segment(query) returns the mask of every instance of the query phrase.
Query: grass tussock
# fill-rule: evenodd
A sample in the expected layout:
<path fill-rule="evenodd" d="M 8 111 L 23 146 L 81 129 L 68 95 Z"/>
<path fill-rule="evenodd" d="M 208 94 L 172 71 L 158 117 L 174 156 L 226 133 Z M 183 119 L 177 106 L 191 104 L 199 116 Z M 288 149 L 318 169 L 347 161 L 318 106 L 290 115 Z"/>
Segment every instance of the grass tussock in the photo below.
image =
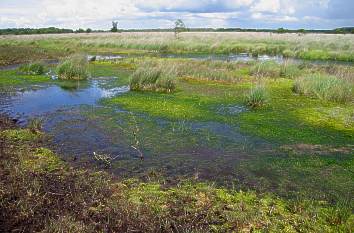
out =
<path fill-rule="evenodd" d="M 32 63 L 23 65 L 19 67 L 19 71 L 22 73 L 30 75 L 43 75 L 45 72 L 45 65 L 40 62 L 34 62 Z"/>
<path fill-rule="evenodd" d="M 60 63 L 57 67 L 57 72 L 59 79 L 66 80 L 83 80 L 88 78 L 89 77 L 88 64 L 87 58 L 85 55 L 77 54 L 69 57 Z"/>
<path fill-rule="evenodd" d="M 304 71 L 299 68 L 299 65 L 291 63 L 286 62 L 282 64 L 279 64 L 273 61 L 267 61 L 265 62 L 258 62 L 252 66 L 250 68 L 250 74 L 258 78 L 268 77 L 271 78 L 277 78 L 281 77 L 284 78 L 293 79 L 299 76 Z"/>
<path fill-rule="evenodd" d="M 246 105 L 252 108 L 258 108 L 264 106 L 268 101 L 268 94 L 266 88 L 262 85 L 258 85 L 250 90 L 248 94 L 245 97 L 245 101 Z"/>
<path fill-rule="evenodd" d="M 293 91 L 296 93 L 305 95 L 314 96 L 320 99 L 342 103 L 348 102 L 353 100 L 352 84 L 343 79 L 338 78 L 334 76 L 325 75 L 317 74 L 307 76 L 303 77 L 296 80 L 293 87 Z"/>
<path fill-rule="evenodd" d="M 243 192 L 219 188 L 203 183 L 183 182 L 176 186 L 166 187 L 157 182 L 150 182 L 146 183 L 135 180 L 114 181 L 109 175 L 103 172 L 95 172 L 71 168 L 57 157 L 52 151 L 40 147 L 41 139 L 29 131 L 25 134 L 33 134 L 33 139 L 19 142 L 13 132 L 18 130 L 20 135 L 23 129 L 9 129 L 7 124 L 4 132 L 1 128 L 0 139 L 2 151 L 0 155 L 0 231 L 7 232 L 15 229 L 21 232 L 234 232 L 254 231 L 277 232 L 285 230 L 292 232 L 349 232 L 351 219 L 350 210 L 346 209 L 339 209 L 322 202 L 301 200 L 293 201 L 287 201 L 269 194 L 257 194 L 251 191 Z"/>
<path fill-rule="evenodd" d="M 169 93 L 173 92 L 176 88 L 176 79 L 175 72 L 171 69 L 164 69 L 151 63 L 145 63 L 141 66 L 132 74 L 130 82 L 130 89 L 136 91 L 148 91 L 165 92 Z"/>

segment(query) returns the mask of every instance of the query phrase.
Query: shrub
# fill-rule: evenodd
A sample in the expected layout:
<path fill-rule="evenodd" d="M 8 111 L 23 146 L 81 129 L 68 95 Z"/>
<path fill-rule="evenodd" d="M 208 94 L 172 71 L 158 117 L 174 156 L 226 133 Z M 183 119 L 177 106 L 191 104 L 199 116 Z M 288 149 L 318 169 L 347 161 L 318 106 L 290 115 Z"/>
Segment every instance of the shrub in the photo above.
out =
<path fill-rule="evenodd" d="M 315 96 L 320 99 L 338 102 L 346 102 L 352 100 L 352 84 L 342 79 L 333 76 L 317 74 L 313 74 L 313 75 L 300 78 L 296 80 L 293 87 L 293 91 L 296 93 L 313 96 Z"/>
<path fill-rule="evenodd" d="M 165 70 L 160 67 L 152 67 L 146 63 L 139 68 L 132 74 L 130 82 L 130 89 L 137 91 L 146 91 L 167 92 L 169 93 L 174 91 L 176 87 L 176 77 L 175 73 L 170 70 Z"/>
<path fill-rule="evenodd" d="M 79 80 L 86 79 L 89 75 L 88 68 L 88 64 L 87 57 L 83 55 L 74 55 L 70 57 L 69 57 L 58 65 L 57 68 L 57 72 L 59 79 L 72 80 Z"/>
<path fill-rule="evenodd" d="M 26 74 L 33 75 L 41 75 L 45 73 L 45 68 L 43 64 L 39 62 L 35 62 L 30 64 L 22 65 L 19 69 L 20 71 Z"/>
<path fill-rule="evenodd" d="M 266 90 L 264 86 L 256 86 L 256 87 L 251 89 L 249 93 L 245 96 L 245 101 L 246 105 L 252 108 L 257 108 L 262 106 L 265 105 L 268 99 L 268 95 Z"/>

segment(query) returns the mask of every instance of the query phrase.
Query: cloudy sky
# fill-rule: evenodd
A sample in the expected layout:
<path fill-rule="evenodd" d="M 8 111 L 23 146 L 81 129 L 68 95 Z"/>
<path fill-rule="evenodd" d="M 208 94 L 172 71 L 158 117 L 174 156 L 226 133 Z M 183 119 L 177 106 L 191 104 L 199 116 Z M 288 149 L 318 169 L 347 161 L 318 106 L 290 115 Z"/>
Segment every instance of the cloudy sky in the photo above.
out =
<path fill-rule="evenodd" d="M 354 0 L 0 0 L 0 28 L 17 27 L 46 27 L 51 26 L 76 29 L 78 28 L 109 29 L 112 20 L 119 20 L 119 28 L 170 28 L 176 19 L 181 18 L 188 27 L 231 27 L 254 28 L 277 28 L 281 27 L 292 28 L 307 28 L 326 29 L 345 26 L 354 26 Z"/>

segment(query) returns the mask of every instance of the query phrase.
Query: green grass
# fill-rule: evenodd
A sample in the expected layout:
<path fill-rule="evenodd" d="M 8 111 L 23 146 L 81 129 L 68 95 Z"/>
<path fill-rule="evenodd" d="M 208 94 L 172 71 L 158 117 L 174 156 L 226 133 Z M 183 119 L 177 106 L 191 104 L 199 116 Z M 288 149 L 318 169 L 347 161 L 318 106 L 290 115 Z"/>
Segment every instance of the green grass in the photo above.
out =
<path fill-rule="evenodd" d="M 30 75 L 22 74 L 17 70 L 7 70 L 1 71 L 0 69 L 0 86 L 6 87 L 9 86 L 22 86 L 31 84 L 40 83 L 52 82 L 52 81 L 49 76 L 39 75 Z"/>
<path fill-rule="evenodd" d="M 267 103 L 268 99 L 268 95 L 265 87 L 260 85 L 258 85 L 250 90 L 248 94 L 245 97 L 245 104 L 251 108 L 258 108 L 263 106 Z"/>
<path fill-rule="evenodd" d="M 320 99 L 325 100 L 339 102 L 348 102 L 353 100 L 353 90 L 352 92 L 353 85 L 345 80 L 338 78 L 334 76 L 322 75 L 314 75 L 306 76 L 302 78 L 297 79 L 295 83 L 293 88 L 294 92 L 301 94 L 307 95 L 314 96 Z"/>
<path fill-rule="evenodd" d="M 164 69 L 155 66 L 151 63 L 147 63 L 140 66 L 132 75 L 130 81 L 130 89 L 134 91 L 146 91 L 165 92 L 170 93 L 174 91 L 176 87 L 176 77 L 173 71 Z"/>
<path fill-rule="evenodd" d="M 59 79 L 66 80 L 83 80 L 88 78 L 90 74 L 89 75 L 88 68 L 88 64 L 87 57 L 84 55 L 77 54 L 69 57 L 60 63 L 57 67 L 56 71 L 58 75 Z"/>
<path fill-rule="evenodd" d="M 266 84 L 270 99 L 267 105 L 263 108 L 245 112 L 233 117 L 229 117 L 218 114 L 216 109 L 224 104 L 242 105 L 242 101 L 245 94 L 251 90 L 252 85 L 248 84 L 223 84 L 203 82 L 180 82 L 179 84 L 184 90 L 171 95 L 147 93 L 130 93 L 104 101 L 106 105 L 118 105 L 124 109 L 145 113 L 149 114 L 156 117 L 161 117 L 174 120 L 178 119 L 191 120 L 226 122 L 230 124 L 239 125 L 241 129 L 244 133 L 260 137 L 278 143 L 300 143 L 342 145 L 348 145 L 353 139 L 352 135 L 354 131 L 352 123 L 352 116 L 354 109 L 352 104 L 346 105 L 340 108 L 334 103 L 328 103 L 302 96 L 298 96 L 292 92 L 293 81 L 284 79 L 280 79 L 277 81 L 268 81 Z M 326 112 L 319 111 L 320 108 L 326 110 Z"/>
<path fill-rule="evenodd" d="M 217 53 L 221 54 L 240 53 L 246 53 L 256 55 L 266 54 L 273 55 L 284 55 L 288 57 L 295 57 L 310 60 L 327 60 L 354 61 L 353 44 L 353 39 L 352 35 L 334 35 L 318 34 L 314 35 L 310 34 L 299 37 L 298 35 L 288 34 L 248 33 L 182 33 L 178 40 L 175 39 L 173 33 L 120 33 L 119 35 L 93 34 L 87 35 L 64 35 L 59 38 L 51 35 L 24 39 L 11 37 L 11 39 L 5 38 L 0 40 L 0 45 L 6 49 L 10 47 L 19 48 L 41 49 L 44 52 L 38 56 L 49 56 L 46 54 L 65 54 L 78 52 L 103 53 L 147 54 L 148 52 L 173 53 Z M 13 60 L 7 57 L 3 60 Z"/>
<path fill-rule="evenodd" d="M 19 66 L 19 70 L 25 74 L 32 75 L 43 75 L 45 72 L 45 66 L 40 62 L 35 62 L 27 64 Z"/>

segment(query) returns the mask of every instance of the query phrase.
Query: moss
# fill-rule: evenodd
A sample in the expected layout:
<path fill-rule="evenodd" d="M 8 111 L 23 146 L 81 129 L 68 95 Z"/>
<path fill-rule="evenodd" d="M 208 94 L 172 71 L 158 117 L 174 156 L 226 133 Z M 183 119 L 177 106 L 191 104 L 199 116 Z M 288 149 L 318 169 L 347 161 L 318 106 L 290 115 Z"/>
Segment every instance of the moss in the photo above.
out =
<path fill-rule="evenodd" d="M 20 86 L 31 84 L 52 82 L 52 81 L 49 76 L 41 75 L 31 75 L 21 74 L 16 70 L 10 70 L 4 71 L 0 70 L 0 87 L 3 86 L 17 86 L 22 85 Z"/>
<path fill-rule="evenodd" d="M 1 131 L 0 136 L 6 139 L 7 140 L 18 142 L 29 142 L 38 140 L 41 136 L 41 134 L 35 133 L 28 129 L 11 129 L 9 130 Z"/>
<path fill-rule="evenodd" d="M 64 168 L 64 164 L 51 150 L 44 148 L 37 148 L 32 155 L 22 161 L 22 168 L 32 172 L 52 172 L 56 170 L 62 169 Z"/>

